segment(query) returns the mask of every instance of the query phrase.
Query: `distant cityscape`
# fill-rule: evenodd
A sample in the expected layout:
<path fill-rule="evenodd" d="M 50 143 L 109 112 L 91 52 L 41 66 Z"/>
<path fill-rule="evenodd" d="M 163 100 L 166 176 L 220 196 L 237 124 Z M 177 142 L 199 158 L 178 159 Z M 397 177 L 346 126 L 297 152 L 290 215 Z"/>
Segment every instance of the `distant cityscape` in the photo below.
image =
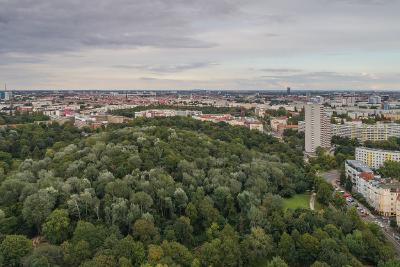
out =
<path fill-rule="evenodd" d="M 333 138 L 343 138 L 347 140 L 356 140 L 360 144 L 355 149 L 354 157 L 344 159 L 344 175 L 351 185 L 351 191 L 345 193 L 344 197 L 350 204 L 354 201 L 350 193 L 360 194 L 368 207 L 375 213 L 376 219 L 395 218 L 397 225 L 400 225 L 400 182 L 396 179 L 381 176 L 378 171 L 388 162 L 400 162 L 400 151 L 364 147 L 364 143 L 371 142 L 387 141 L 393 138 L 400 138 L 400 92 L 382 92 L 300 91 L 288 88 L 280 91 L 209 91 L 205 90 L 181 91 L 14 91 L 6 90 L 0 93 L 1 101 L 0 105 L 1 113 L 11 116 L 25 114 L 38 114 L 45 116 L 45 120 L 32 121 L 36 124 L 63 123 L 69 122 L 81 129 L 87 127 L 94 130 L 116 124 L 125 124 L 134 120 L 173 117 L 190 117 L 196 120 L 214 123 L 226 123 L 233 126 L 246 128 L 277 138 L 283 142 L 285 135 L 291 132 L 304 137 L 304 161 L 312 161 L 323 155 L 336 155 L 336 145 L 332 142 Z M 346 190 L 338 182 L 338 177 L 332 182 L 337 190 Z M 18 127 L 18 123 L 2 123 L 1 127 Z M 369 212 L 358 203 L 359 211 L 366 215 Z"/>

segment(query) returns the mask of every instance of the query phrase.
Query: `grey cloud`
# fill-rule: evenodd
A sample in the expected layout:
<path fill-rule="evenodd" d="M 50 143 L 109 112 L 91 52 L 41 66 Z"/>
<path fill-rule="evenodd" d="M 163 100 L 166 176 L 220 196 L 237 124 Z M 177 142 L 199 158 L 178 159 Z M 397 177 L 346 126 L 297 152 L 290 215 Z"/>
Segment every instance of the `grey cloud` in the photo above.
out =
<path fill-rule="evenodd" d="M 264 69 L 260 69 L 260 71 L 272 73 L 284 73 L 282 74 L 289 73 L 297 73 L 303 71 L 300 69 L 284 68 L 262 68 Z"/>
<path fill-rule="evenodd" d="M 206 48 L 215 46 L 214 42 L 200 40 L 195 36 L 202 30 L 193 26 L 194 21 L 209 20 L 217 17 L 221 18 L 235 12 L 236 7 L 228 1 L 213 1 L 209 0 L 201 1 L 136 0 L 132 1 L 124 0 L 88 0 L 84 1 L 72 0 L 68 1 L 60 0 L 38 0 L 34 1 L 22 0 L 2 0 L 0 4 L 0 52 L 19 52 L 24 53 L 70 51 L 82 49 L 88 46 L 110 47 L 121 46 L 133 47 L 138 46 L 147 46 L 177 48 Z"/>
<path fill-rule="evenodd" d="M 389 4 L 394 1 L 397 1 L 395 0 L 332 0 L 326 0 L 324 1 L 330 2 L 334 2 L 343 3 L 351 5 L 382 5 Z"/>
<path fill-rule="evenodd" d="M 188 85 L 190 75 L 185 76 L 185 70 L 203 69 L 195 85 L 203 83 L 212 86 L 208 79 L 218 80 L 218 86 L 228 85 L 257 86 L 264 84 L 281 87 L 283 83 L 316 84 L 346 84 L 351 85 L 388 81 L 400 85 L 399 79 L 393 75 L 362 75 L 363 70 L 377 73 L 399 69 L 400 22 L 398 13 L 400 0 L 161 0 L 0 0 L 0 77 L 23 86 L 44 79 L 50 73 L 56 74 L 53 80 L 78 82 L 78 78 L 86 84 L 94 84 L 95 77 L 111 79 L 134 79 L 120 69 L 130 69 L 144 72 L 148 75 L 160 78 L 163 74 L 176 73 L 176 81 L 167 81 L 172 86 L 173 82 Z M 26 82 L 21 83 L 10 70 L 19 72 Z M 219 62 L 220 66 L 214 69 L 212 62 Z M 295 69 L 291 66 L 299 66 L 305 70 Z M 324 69 L 333 71 L 323 73 Z"/>
<path fill-rule="evenodd" d="M 307 83 L 309 84 L 316 83 L 331 84 L 346 83 L 350 85 L 353 84 L 371 82 L 390 80 L 400 82 L 400 77 L 398 73 L 386 74 L 358 73 L 344 73 L 328 71 L 322 71 L 318 72 L 305 72 L 298 74 L 276 75 L 264 75 L 259 78 L 267 81 L 282 82 L 303 84 Z"/>
<path fill-rule="evenodd" d="M 195 62 L 193 63 L 182 64 L 166 65 L 117 65 L 113 66 L 114 68 L 127 69 L 131 69 L 144 71 L 152 73 L 177 73 L 189 70 L 209 67 L 213 66 L 218 65 L 217 63 L 203 62 Z"/>

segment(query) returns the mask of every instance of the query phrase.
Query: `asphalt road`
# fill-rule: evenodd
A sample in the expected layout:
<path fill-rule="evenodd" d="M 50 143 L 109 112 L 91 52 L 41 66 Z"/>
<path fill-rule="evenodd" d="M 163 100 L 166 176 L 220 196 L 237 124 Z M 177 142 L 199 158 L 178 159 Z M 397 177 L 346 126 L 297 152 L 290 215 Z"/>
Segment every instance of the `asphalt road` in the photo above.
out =
<path fill-rule="evenodd" d="M 339 170 L 333 170 L 326 172 L 321 174 L 321 175 L 327 182 L 332 184 L 333 185 L 337 184 L 335 183 L 337 182 L 335 181 L 340 179 L 340 174 Z"/>
<path fill-rule="evenodd" d="M 398 255 L 400 255 L 400 240 L 396 240 L 395 236 L 400 236 L 397 232 L 392 229 L 389 224 L 389 220 L 387 217 L 372 215 L 370 211 L 355 199 L 353 203 L 349 203 L 347 202 L 349 206 L 356 206 L 360 207 L 357 210 L 359 215 L 361 219 L 367 222 L 375 223 L 381 227 L 382 231 L 389 242 L 392 243 Z M 327 172 L 319 174 L 329 183 L 330 183 L 340 191 L 346 191 L 338 182 L 340 178 L 340 172 L 337 170 L 332 170 Z M 362 210 L 366 211 L 367 216 L 363 216 Z M 352 194 L 348 192 L 347 192 L 347 193 Z"/>

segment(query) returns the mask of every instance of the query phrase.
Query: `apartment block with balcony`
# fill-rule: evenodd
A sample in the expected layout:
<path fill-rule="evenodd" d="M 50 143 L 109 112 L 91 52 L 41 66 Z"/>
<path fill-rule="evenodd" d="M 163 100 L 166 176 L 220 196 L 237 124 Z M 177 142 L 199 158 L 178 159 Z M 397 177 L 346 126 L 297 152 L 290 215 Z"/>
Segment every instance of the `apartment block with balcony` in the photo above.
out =
<path fill-rule="evenodd" d="M 400 151 L 393 151 L 378 149 L 363 147 L 357 147 L 355 151 L 355 159 L 362 162 L 366 164 L 370 167 L 374 169 L 377 169 L 384 165 L 385 161 L 400 161 Z"/>

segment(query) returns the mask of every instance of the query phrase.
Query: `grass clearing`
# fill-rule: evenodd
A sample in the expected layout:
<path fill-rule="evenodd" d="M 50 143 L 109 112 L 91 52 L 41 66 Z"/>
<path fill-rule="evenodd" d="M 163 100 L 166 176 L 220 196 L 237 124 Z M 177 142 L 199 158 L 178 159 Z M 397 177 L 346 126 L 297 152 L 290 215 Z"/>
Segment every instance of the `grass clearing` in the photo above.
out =
<path fill-rule="evenodd" d="M 291 209 L 304 208 L 309 209 L 310 193 L 306 193 L 302 194 L 297 194 L 290 198 L 284 198 L 283 200 L 285 209 Z"/>

